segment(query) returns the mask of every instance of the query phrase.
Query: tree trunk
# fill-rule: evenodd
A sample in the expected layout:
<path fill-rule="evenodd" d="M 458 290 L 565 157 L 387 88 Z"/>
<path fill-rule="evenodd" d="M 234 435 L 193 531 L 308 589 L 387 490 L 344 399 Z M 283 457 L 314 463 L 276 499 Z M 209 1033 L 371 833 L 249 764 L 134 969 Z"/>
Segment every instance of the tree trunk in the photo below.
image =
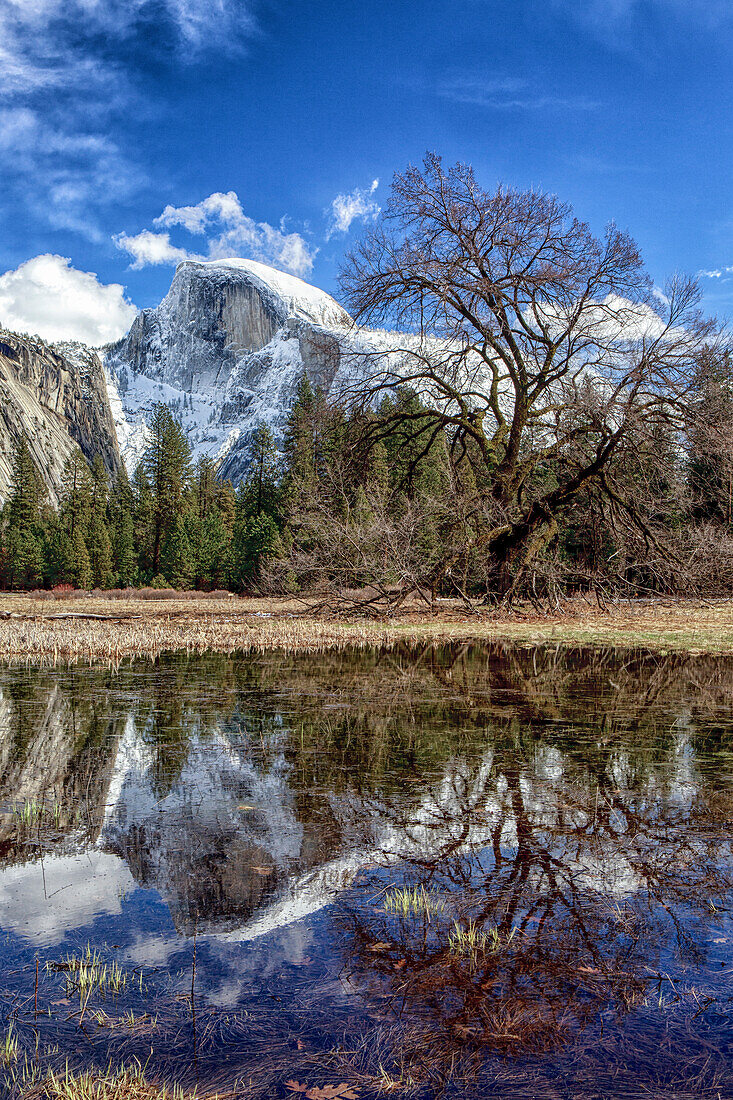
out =
<path fill-rule="evenodd" d="M 501 601 L 509 601 L 517 595 L 533 563 L 558 534 L 558 523 L 556 518 L 542 506 L 534 504 L 525 519 L 512 526 L 511 530 L 498 536 L 490 545 L 489 549 L 492 557 L 498 560 L 498 574 L 497 595 Z"/>

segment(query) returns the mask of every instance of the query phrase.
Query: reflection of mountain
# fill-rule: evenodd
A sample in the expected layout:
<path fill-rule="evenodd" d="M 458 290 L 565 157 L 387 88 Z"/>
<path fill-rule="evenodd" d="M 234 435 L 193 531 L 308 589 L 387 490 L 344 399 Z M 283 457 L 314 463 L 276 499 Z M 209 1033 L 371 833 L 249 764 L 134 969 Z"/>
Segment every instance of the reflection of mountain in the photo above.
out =
<path fill-rule="evenodd" d="M 616 899 L 630 896 L 644 879 L 647 851 L 656 841 L 638 823 L 678 823 L 707 798 L 695 762 L 700 747 L 728 744 L 722 705 L 733 678 L 730 662 L 631 659 L 627 656 L 463 647 L 379 654 L 179 658 L 124 666 L 117 674 L 11 670 L 0 673 L 0 791 L 7 812 L 0 819 L 5 865 L 37 858 L 40 851 L 71 854 L 87 844 L 124 861 L 137 884 L 160 891 L 179 931 L 190 934 L 195 926 L 237 941 L 258 937 L 322 909 L 349 887 L 366 864 L 428 866 L 447 859 L 507 864 L 537 847 L 566 874 L 574 889 L 603 890 Z M 44 799 L 55 816 L 26 829 L 9 810 L 13 805 Z"/>
<path fill-rule="evenodd" d="M 6 858 L 25 858 L 37 821 L 21 829 L 13 809 L 28 804 L 37 807 L 43 806 L 44 822 L 55 827 L 54 843 L 56 847 L 82 843 L 94 838 L 101 822 L 111 764 L 109 748 L 119 728 L 119 720 L 108 716 L 103 697 L 87 699 L 79 706 L 74 694 L 52 678 L 39 679 L 34 676 L 19 688 L 0 684 L 0 803 L 5 811 L 0 814 L 0 854 Z"/>
<path fill-rule="evenodd" d="M 225 927 L 244 922 L 282 886 L 292 872 L 310 866 L 328 853 L 315 829 L 298 820 L 293 792 L 288 785 L 289 768 L 282 747 L 270 742 L 270 766 L 259 767 L 253 762 L 250 743 L 244 739 L 229 740 L 217 729 L 205 739 L 194 733 L 188 744 L 187 757 L 179 776 L 165 795 L 156 790 L 154 753 L 131 720 L 118 746 L 100 844 L 126 860 L 140 885 L 156 887 L 168 901 L 176 926 L 191 932 L 197 919 L 201 928 Z"/>

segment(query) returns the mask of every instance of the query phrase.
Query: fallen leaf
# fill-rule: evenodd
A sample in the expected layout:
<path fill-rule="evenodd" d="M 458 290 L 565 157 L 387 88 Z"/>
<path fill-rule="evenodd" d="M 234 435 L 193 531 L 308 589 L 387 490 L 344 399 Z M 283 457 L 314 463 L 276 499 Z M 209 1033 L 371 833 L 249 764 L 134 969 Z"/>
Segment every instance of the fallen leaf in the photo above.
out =
<path fill-rule="evenodd" d="M 313 1086 L 302 1084 L 295 1080 L 286 1081 L 284 1086 L 292 1092 L 304 1094 L 307 1100 L 358 1100 L 358 1089 L 346 1083 L 341 1083 L 337 1085 Z"/>
<path fill-rule="evenodd" d="M 461 1038 L 472 1038 L 479 1034 L 478 1029 L 454 1023 L 453 1030 L 456 1035 Z"/>
<path fill-rule="evenodd" d="M 321 1087 L 311 1087 L 305 1094 L 308 1100 L 357 1100 L 358 1094 L 355 1090 L 346 1083 L 332 1086 L 328 1085 Z"/>
<path fill-rule="evenodd" d="M 402 959 L 398 960 L 393 964 L 395 970 L 400 970 L 404 969 L 407 963 L 406 959 Z"/>

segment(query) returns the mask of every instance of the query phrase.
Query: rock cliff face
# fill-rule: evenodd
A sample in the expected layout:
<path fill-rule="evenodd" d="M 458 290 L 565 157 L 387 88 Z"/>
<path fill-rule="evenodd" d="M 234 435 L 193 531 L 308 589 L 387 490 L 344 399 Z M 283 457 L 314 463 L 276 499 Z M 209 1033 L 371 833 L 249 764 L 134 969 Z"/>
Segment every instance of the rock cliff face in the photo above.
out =
<path fill-rule="evenodd" d="M 348 314 L 330 296 L 296 278 L 253 261 L 234 259 L 210 262 L 185 261 L 177 269 L 168 295 L 156 309 L 142 310 L 125 339 L 106 350 L 106 362 L 121 447 L 129 470 L 137 463 L 145 443 L 144 422 L 154 402 L 165 401 L 180 418 L 195 454 L 208 454 L 219 460 L 222 475 L 238 482 L 246 470 L 247 445 L 255 428 L 264 421 L 277 433 L 281 429 L 304 368 L 313 383 L 328 389 L 353 350 L 356 331 Z"/>
<path fill-rule="evenodd" d="M 37 468 L 47 486 L 51 503 L 56 505 L 65 461 L 78 446 L 90 462 L 96 454 L 100 454 L 110 475 L 114 475 L 122 463 L 103 368 L 99 355 L 79 344 L 48 345 L 39 339 L 0 330 L 0 503 L 8 494 L 13 442 L 25 434 Z"/>

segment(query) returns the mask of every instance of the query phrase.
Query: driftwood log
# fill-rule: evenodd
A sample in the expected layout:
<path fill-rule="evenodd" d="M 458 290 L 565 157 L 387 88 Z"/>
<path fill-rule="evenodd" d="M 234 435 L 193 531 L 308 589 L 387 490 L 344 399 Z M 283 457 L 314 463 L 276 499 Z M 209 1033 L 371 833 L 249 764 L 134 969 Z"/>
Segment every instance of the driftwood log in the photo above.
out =
<path fill-rule="evenodd" d="M 76 612 L 72 612 L 58 613 L 46 615 L 25 615 L 18 612 L 0 611 L 0 619 L 6 620 L 11 619 L 24 619 L 28 618 L 48 620 L 57 620 L 74 619 L 108 621 L 116 621 L 134 619 L 142 617 L 137 614 L 123 614 L 112 615 L 92 613 Z"/>

